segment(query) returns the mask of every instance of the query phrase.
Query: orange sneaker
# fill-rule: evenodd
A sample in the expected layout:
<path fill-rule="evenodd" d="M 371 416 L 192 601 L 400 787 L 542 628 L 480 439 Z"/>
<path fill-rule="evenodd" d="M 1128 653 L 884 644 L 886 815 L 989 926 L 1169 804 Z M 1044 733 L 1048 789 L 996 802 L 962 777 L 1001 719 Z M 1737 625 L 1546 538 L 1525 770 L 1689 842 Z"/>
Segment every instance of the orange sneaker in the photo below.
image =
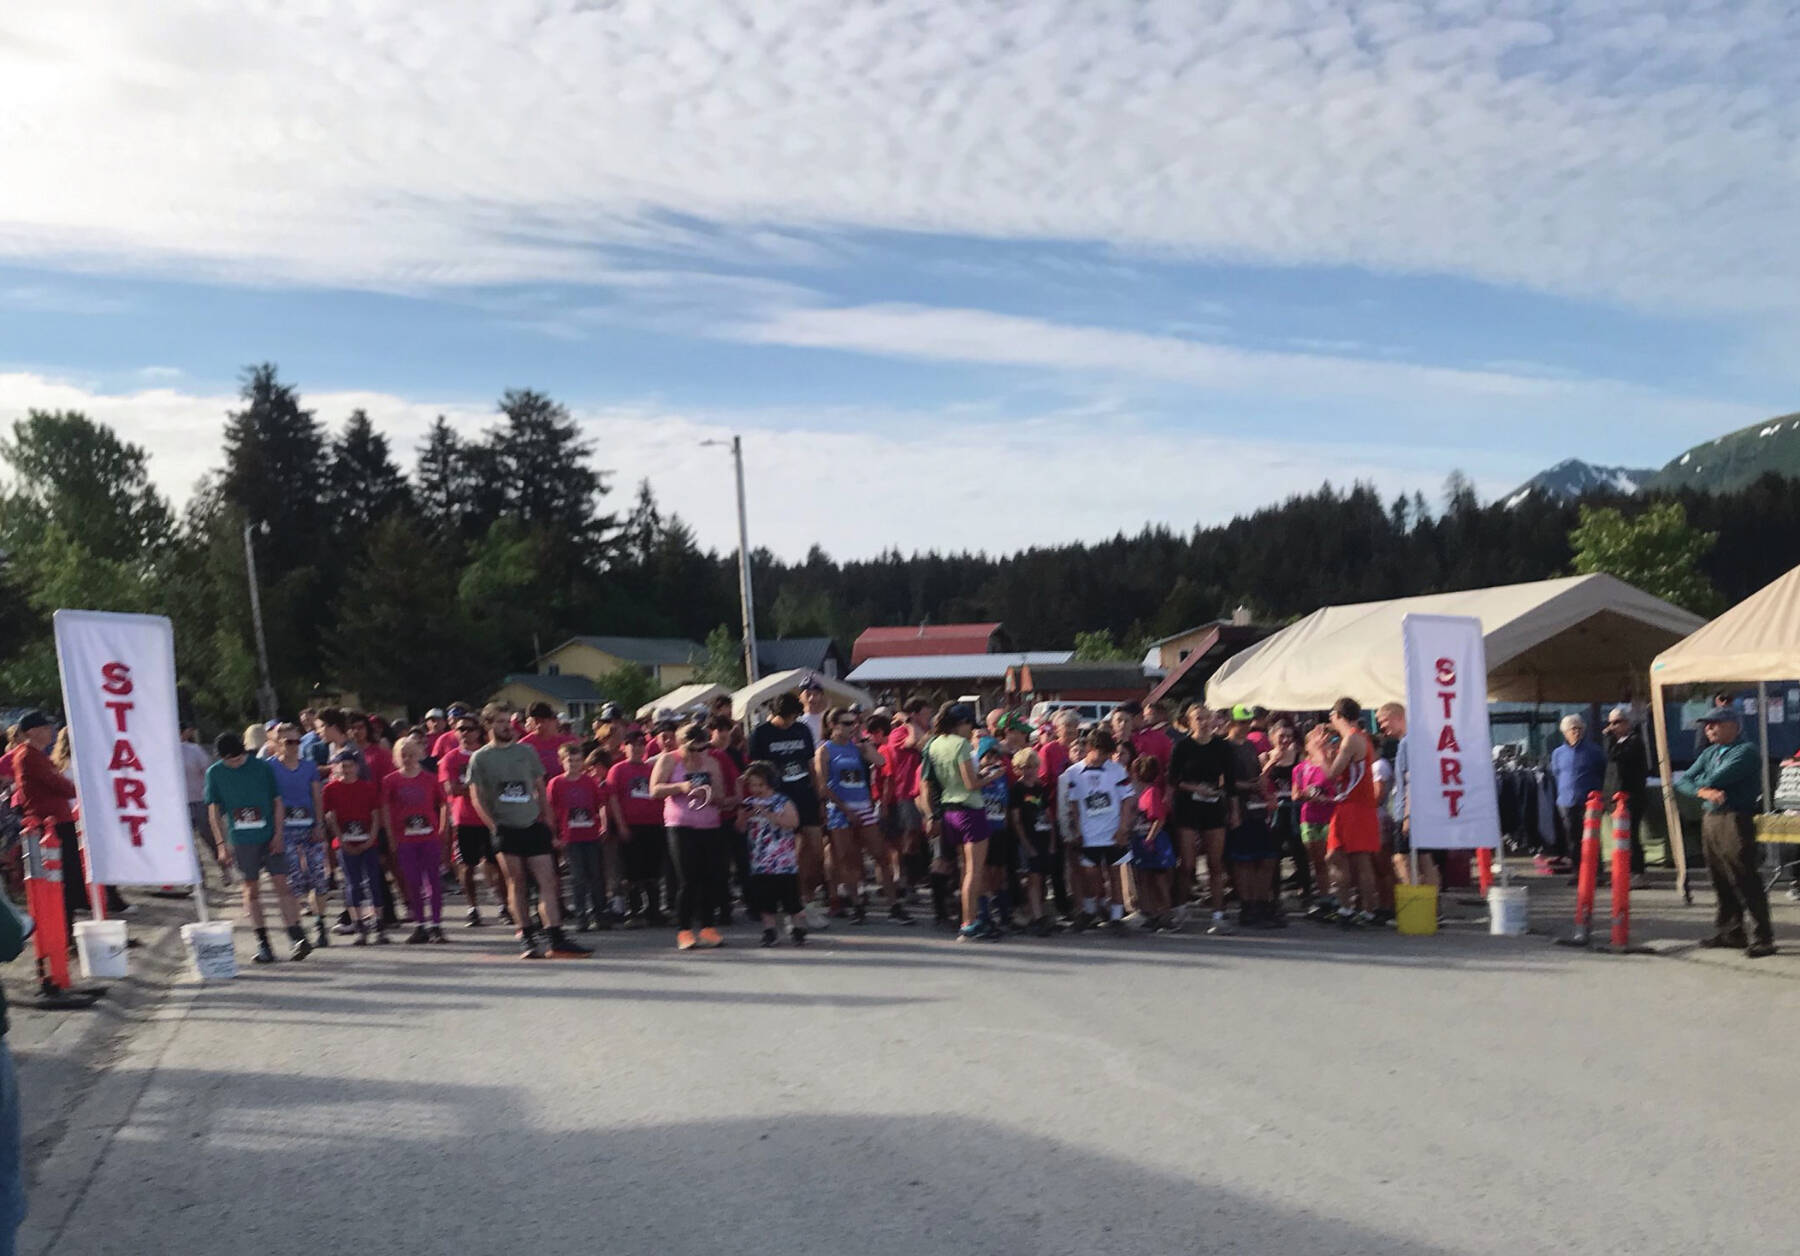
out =
<path fill-rule="evenodd" d="M 724 940 L 718 929 L 707 927 L 701 930 L 699 934 L 699 945 L 708 948 L 716 948 L 724 945 Z"/>
<path fill-rule="evenodd" d="M 692 930 L 680 930 L 677 935 L 677 945 L 679 950 L 690 950 L 696 947 L 696 936 Z"/>

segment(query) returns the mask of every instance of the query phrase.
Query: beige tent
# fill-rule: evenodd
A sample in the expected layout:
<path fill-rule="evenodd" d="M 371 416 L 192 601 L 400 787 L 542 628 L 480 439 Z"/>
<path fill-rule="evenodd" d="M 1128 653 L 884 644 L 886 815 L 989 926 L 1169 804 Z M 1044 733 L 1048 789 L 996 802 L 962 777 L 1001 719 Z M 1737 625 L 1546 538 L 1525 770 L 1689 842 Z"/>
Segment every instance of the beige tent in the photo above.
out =
<path fill-rule="evenodd" d="M 1649 671 L 1657 747 L 1660 761 L 1668 764 L 1668 736 L 1664 699 L 1665 687 L 1701 683 L 1759 684 L 1758 718 L 1762 745 L 1767 746 L 1767 682 L 1800 678 L 1800 568 L 1796 568 L 1656 656 Z M 1687 871 L 1671 774 L 1665 771 L 1663 788 L 1665 809 L 1684 893 L 1686 889 Z M 1764 795 L 1767 803 L 1768 783 L 1765 761 Z"/>
<path fill-rule="evenodd" d="M 1217 708 L 1245 702 L 1280 710 L 1322 710 L 1346 695 L 1367 706 L 1406 698 L 1401 621 L 1412 613 L 1475 616 L 1483 623 L 1489 672 L 1488 689 L 1490 701 L 1605 701 L 1642 694 L 1646 664 L 1657 654 L 1700 626 L 1700 618 L 1610 576 L 1599 574 L 1321 609 L 1227 660 L 1206 687 L 1207 703 Z"/>
<path fill-rule="evenodd" d="M 871 694 L 842 680 L 808 669 L 793 669 L 776 673 L 756 681 L 733 694 L 733 715 L 740 720 L 746 720 L 760 707 L 771 702 L 783 692 L 797 689 L 808 676 L 815 677 L 828 695 L 838 704 L 860 703 L 867 711 L 875 705 Z"/>
<path fill-rule="evenodd" d="M 724 685 L 704 683 L 691 683 L 679 687 L 638 708 L 637 717 L 641 720 L 649 720 L 659 711 L 683 712 L 708 706 L 714 698 L 731 693 Z"/>

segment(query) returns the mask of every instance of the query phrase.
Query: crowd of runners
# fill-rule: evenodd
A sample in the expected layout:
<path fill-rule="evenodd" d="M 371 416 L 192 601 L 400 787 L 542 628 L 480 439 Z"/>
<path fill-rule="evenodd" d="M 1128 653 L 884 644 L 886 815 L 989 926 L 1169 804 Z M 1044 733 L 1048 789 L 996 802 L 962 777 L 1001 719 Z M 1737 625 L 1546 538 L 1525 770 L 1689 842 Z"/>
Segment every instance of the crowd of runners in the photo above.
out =
<path fill-rule="evenodd" d="M 1261 709 L 1124 705 L 1095 726 L 1064 710 L 1035 729 L 1017 714 L 912 698 L 892 710 L 833 705 L 817 682 L 778 697 L 764 720 L 747 729 L 724 698 L 709 708 L 634 721 L 609 704 L 583 737 L 545 703 L 525 711 L 453 704 L 410 726 L 333 708 L 218 736 L 213 761 L 186 729 L 194 825 L 227 885 L 238 878 L 262 964 L 275 961 L 265 917 L 271 892 L 296 959 L 329 944 L 445 943 L 446 886 L 462 895 L 463 925 L 511 927 L 526 958 L 591 953 L 573 934 L 612 929 L 671 929 L 681 950 L 719 947 L 739 914 L 761 929 L 761 945 L 803 944 L 810 931 L 880 921 L 908 927 L 925 907 L 961 940 L 992 941 L 1012 932 L 1284 928 L 1288 889 L 1311 918 L 1358 928 L 1391 922 L 1393 883 L 1405 874 L 1403 792 L 1357 704 L 1347 698 L 1316 724 L 1271 718 Z M 1404 733 L 1404 711 L 1395 704 L 1376 713 L 1381 735 Z M 342 890 L 334 920 L 328 896 Z"/>

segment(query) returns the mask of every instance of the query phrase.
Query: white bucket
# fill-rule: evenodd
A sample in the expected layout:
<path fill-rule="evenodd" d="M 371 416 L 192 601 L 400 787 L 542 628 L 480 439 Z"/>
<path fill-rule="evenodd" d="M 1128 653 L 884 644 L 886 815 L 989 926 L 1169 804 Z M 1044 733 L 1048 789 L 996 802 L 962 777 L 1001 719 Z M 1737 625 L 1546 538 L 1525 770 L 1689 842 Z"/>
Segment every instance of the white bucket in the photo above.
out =
<path fill-rule="evenodd" d="M 127 924 L 122 919 L 76 921 L 74 928 L 76 946 L 83 975 L 87 978 L 124 978 L 128 976 Z"/>
<path fill-rule="evenodd" d="M 233 924 L 229 921 L 209 921 L 184 924 L 180 930 L 192 967 L 201 980 L 206 981 L 233 979 L 238 974 L 233 937 Z"/>
<path fill-rule="evenodd" d="M 1490 888 L 1488 899 L 1490 915 L 1490 934 L 1496 936 L 1522 936 L 1528 932 L 1529 900 L 1529 888 L 1525 886 L 1502 887 L 1497 885 Z"/>

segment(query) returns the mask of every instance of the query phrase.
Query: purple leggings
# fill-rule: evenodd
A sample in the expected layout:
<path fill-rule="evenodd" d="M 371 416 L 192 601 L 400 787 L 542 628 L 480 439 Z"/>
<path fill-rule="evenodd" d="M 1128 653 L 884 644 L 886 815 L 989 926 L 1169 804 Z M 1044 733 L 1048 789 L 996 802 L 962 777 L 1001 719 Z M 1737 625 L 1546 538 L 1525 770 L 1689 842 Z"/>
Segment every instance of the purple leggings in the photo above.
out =
<path fill-rule="evenodd" d="M 403 891 L 422 922 L 423 914 L 422 908 L 429 911 L 431 926 L 441 925 L 443 901 L 442 867 L 442 847 L 436 839 L 426 841 L 403 841 L 397 844 L 397 856 Z"/>

